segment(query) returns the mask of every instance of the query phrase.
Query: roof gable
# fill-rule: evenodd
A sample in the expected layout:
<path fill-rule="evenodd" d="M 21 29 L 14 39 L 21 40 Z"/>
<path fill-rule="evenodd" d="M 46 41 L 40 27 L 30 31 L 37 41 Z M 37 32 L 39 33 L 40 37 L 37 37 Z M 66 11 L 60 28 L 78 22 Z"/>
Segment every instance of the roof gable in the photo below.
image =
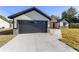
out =
<path fill-rule="evenodd" d="M 56 21 L 60 22 L 64 20 L 68 22 L 69 24 L 70 22 L 68 20 L 64 19 L 60 19 Z"/>
<path fill-rule="evenodd" d="M 9 23 L 12 23 L 8 21 L 5 17 L 0 15 L 0 19 L 1 19 Z"/>
<path fill-rule="evenodd" d="M 57 21 L 60 22 L 64 20 L 68 22 L 69 23 L 79 23 L 79 19 L 75 18 L 70 21 L 65 19 L 61 19 Z"/>
<path fill-rule="evenodd" d="M 52 19 L 47 15 L 38 9 L 34 7 L 31 8 L 27 10 L 22 11 L 8 17 L 8 18 L 12 19 L 17 17 L 21 15 L 29 12 L 34 10 L 35 11 L 36 11 L 41 14 L 45 17 L 49 19 L 50 20 Z"/>

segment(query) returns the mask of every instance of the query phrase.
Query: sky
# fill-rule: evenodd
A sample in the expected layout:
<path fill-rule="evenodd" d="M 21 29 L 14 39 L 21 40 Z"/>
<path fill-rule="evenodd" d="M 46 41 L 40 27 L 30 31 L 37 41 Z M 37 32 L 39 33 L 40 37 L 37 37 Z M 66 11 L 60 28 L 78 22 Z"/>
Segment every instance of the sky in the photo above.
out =
<path fill-rule="evenodd" d="M 67 9 L 71 7 L 69 6 L 36 6 L 36 8 L 37 8 L 49 16 L 53 15 L 61 17 L 62 12 L 66 10 L 69 10 Z M 28 9 L 34 6 L 0 6 L 0 15 L 2 15 L 6 17 L 7 17 L 18 12 L 22 11 L 26 9 Z M 77 10 L 79 13 L 79 6 L 74 6 Z"/>

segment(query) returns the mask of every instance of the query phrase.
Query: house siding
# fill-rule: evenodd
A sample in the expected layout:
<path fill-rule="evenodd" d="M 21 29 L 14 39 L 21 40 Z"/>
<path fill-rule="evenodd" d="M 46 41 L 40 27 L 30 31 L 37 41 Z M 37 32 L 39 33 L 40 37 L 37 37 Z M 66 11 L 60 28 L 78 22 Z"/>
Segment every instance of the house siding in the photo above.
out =
<path fill-rule="evenodd" d="M 31 21 L 35 20 L 39 21 L 49 21 L 49 19 L 48 19 L 39 13 L 35 11 L 30 11 L 32 12 L 29 12 L 20 16 L 19 16 L 15 18 L 14 19 L 14 28 L 17 28 L 17 20 L 27 20 Z M 49 23 L 50 22 L 48 22 L 48 23 Z M 49 25 L 48 24 L 48 26 L 49 26 Z"/>
<path fill-rule="evenodd" d="M 69 27 L 69 23 L 65 20 L 62 20 L 60 23 L 60 28 L 66 28 L 64 27 L 68 28 Z M 64 23 L 66 23 L 65 27 L 64 24 Z"/>
<path fill-rule="evenodd" d="M 0 29 L 1 27 L 10 28 L 10 24 L 2 19 L 0 19 Z"/>

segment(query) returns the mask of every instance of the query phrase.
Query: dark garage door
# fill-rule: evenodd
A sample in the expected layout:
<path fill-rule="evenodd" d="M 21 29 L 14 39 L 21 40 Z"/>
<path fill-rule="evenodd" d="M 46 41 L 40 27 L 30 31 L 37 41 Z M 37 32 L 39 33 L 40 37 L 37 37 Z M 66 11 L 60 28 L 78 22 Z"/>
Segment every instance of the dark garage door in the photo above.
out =
<path fill-rule="evenodd" d="M 34 33 L 43 32 L 47 32 L 47 21 L 32 21 L 22 20 L 18 20 L 19 33 Z"/>

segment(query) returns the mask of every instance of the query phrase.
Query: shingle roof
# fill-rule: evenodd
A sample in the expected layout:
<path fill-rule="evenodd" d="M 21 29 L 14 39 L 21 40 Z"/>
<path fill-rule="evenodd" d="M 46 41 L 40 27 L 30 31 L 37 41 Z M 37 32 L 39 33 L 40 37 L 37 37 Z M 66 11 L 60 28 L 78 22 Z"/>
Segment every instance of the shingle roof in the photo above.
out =
<path fill-rule="evenodd" d="M 33 10 L 37 11 L 38 12 L 47 18 L 51 20 L 51 18 L 47 15 L 35 7 L 31 7 L 33 8 L 27 9 L 25 10 L 12 15 L 8 17 L 8 18 L 12 19 L 16 17 L 29 12 Z"/>
<path fill-rule="evenodd" d="M 64 19 L 65 20 L 70 23 L 79 23 L 79 19 L 75 19 L 74 21 L 74 19 L 71 21 L 67 21 L 69 20 Z M 59 19 L 58 21 L 57 19 L 57 22 L 61 22 L 63 19 Z"/>
<path fill-rule="evenodd" d="M 65 20 L 69 23 L 71 22 L 65 19 L 60 19 L 58 20 L 56 21 L 58 22 L 62 22 L 60 21 Z"/>

